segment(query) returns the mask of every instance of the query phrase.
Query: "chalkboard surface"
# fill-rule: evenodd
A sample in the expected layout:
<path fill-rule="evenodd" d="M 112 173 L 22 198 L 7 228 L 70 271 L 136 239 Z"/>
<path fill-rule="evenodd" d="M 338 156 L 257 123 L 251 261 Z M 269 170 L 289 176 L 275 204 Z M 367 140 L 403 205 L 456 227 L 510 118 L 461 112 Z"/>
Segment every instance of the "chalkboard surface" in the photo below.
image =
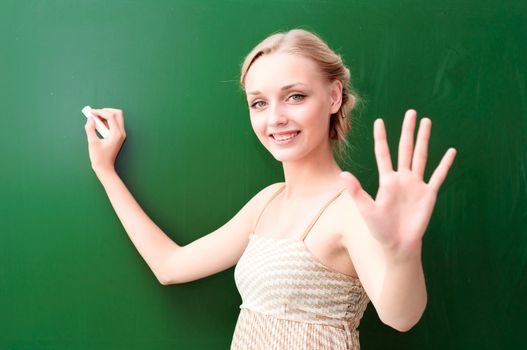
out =
<path fill-rule="evenodd" d="M 372 124 L 378 116 L 385 120 L 394 163 L 404 110 L 414 107 L 420 117 L 429 116 L 433 123 L 426 180 L 449 146 L 458 149 L 456 160 L 444 184 L 424 240 L 423 259 L 428 290 L 428 306 L 419 324 L 404 334 L 382 325 L 370 303 L 359 328 L 363 349 L 520 349 L 527 310 L 527 141 L 527 8 L 523 1 L 318 1 L 225 1 L 137 1 L 127 0 L 59 1 L 4 1 L 0 2 L 0 97 L 1 101 L 0 154 L 0 349 L 228 349 L 241 301 L 234 284 L 233 268 L 190 284 L 163 286 L 159 284 L 128 238 L 89 164 L 82 106 L 122 108 L 128 137 L 117 161 L 117 170 L 146 213 L 176 242 L 183 246 L 223 225 L 260 189 L 283 178 L 281 166 L 266 152 L 252 132 L 244 96 L 238 84 L 240 62 L 253 46 L 269 34 L 298 27 L 315 31 L 344 58 L 352 73 L 352 82 L 366 102 L 349 137 L 353 146 L 343 167 L 355 173 L 369 194 L 376 194 L 378 180 L 373 148 Z"/>

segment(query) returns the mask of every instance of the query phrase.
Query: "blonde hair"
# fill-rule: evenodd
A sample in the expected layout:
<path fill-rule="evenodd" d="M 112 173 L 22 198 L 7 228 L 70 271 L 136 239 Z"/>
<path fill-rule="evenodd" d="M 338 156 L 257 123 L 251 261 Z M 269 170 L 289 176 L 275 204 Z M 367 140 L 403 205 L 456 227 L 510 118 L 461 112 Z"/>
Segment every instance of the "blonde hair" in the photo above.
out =
<path fill-rule="evenodd" d="M 342 83 L 342 102 L 338 112 L 332 114 L 329 129 L 329 136 L 331 143 L 332 149 L 337 158 L 342 159 L 346 153 L 346 149 L 350 146 L 346 136 L 351 128 L 350 113 L 361 99 L 356 92 L 352 89 L 350 81 L 350 71 L 344 64 L 341 56 L 335 53 L 320 37 L 313 33 L 303 29 L 296 28 L 285 32 L 278 32 L 270 35 L 254 47 L 244 60 L 241 66 L 241 70 L 240 83 L 243 90 L 245 90 L 245 78 L 250 67 L 260 56 L 277 52 L 282 52 L 301 56 L 310 59 L 315 62 L 323 76 L 329 83 L 337 79 Z"/>

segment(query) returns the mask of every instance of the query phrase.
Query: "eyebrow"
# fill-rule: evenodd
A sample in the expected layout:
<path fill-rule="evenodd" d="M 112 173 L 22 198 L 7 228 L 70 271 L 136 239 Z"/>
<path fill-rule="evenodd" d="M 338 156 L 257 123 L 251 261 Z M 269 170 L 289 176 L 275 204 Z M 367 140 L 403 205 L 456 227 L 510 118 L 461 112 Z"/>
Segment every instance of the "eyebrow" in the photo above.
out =
<path fill-rule="evenodd" d="M 289 84 L 284 86 L 280 89 L 281 91 L 286 90 L 296 85 L 301 85 L 308 86 L 305 84 L 300 82 L 296 82 L 296 83 Z M 262 93 L 259 91 L 251 91 L 253 92 L 249 92 L 248 95 L 256 95 Z"/>

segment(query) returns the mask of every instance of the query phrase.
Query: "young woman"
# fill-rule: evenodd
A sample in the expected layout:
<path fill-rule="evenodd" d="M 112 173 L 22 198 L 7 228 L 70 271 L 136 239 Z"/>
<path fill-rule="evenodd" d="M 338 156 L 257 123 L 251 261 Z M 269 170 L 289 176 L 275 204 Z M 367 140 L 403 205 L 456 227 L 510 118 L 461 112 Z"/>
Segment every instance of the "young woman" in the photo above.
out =
<path fill-rule="evenodd" d="M 91 119 L 85 124 L 91 163 L 128 235 L 159 281 L 165 285 L 193 281 L 235 266 L 235 281 L 243 300 L 230 349 L 359 349 L 358 325 L 368 302 L 372 302 L 382 322 L 400 331 L 407 331 L 418 322 L 426 306 L 427 296 L 421 260 L 422 239 L 432 213 L 438 192 L 455 157 L 455 148 L 448 149 L 427 184 L 423 179 L 432 120 L 421 118 L 415 148 L 413 138 L 417 111 L 409 109 L 405 114 L 399 145 L 397 170 L 393 169 L 382 118 L 374 122 L 375 154 L 381 183 L 374 201 L 353 175 L 340 169 L 334 157 L 343 153 L 350 124 L 349 115 L 357 100 L 350 87 L 350 74 L 340 58 L 315 34 L 298 28 L 287 32 L 273 34 L 257 45 L 243 61 L 240 82 L 245 91 L 253 130 L 265 148 L 283 165 L 284 182 L 272 184 L 260 191 L 225 225 L 185 246 L 179 246 L 157 227 L 136 202 L 115 171 L 114 161 L 126 137 L 122 110 L 107 108 L 93 110 L 94 114 L 108 124 L 111 136 L 103 140 L 96 136 L 94 123 Z"/>

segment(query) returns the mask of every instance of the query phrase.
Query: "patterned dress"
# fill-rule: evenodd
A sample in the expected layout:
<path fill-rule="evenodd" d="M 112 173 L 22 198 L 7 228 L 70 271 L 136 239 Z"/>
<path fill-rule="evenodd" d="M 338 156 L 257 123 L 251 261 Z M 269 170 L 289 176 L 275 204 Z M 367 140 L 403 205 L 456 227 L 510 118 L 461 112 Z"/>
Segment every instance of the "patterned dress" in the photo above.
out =
<path fill-rule="evenodd" d="M 251 234 L 249 242 L 234 271 L 235 282 L 242 298 L 242 302 L 231 345 L 231 350 L 326 350 L 355 350 L 360 349 L 358 326 L 369 300 L 358 278 L 332 270 L 320 262 L 310 251 L 304 243 L 305 237 L 322 213 L 344 190 L 342 190 L 323 207 L 309 225 L 300 239 L 292 238 L 274 238 Z M 285 188 L 285 184 L 269 200 L 264 207 Z"/>

